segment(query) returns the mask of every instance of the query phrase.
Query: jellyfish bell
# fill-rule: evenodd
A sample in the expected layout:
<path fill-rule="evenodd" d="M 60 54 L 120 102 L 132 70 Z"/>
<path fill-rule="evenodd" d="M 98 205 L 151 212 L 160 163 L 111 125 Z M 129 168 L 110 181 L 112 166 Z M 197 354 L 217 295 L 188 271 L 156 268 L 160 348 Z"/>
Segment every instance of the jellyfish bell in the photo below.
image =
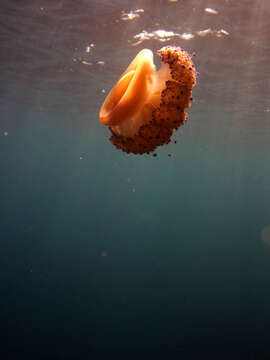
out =
<path fill-rule="evenodd" d="M 109 127 L 112 133 L 110 140 L 117 148 L 129 153 L 141 154 L 152 151 L 158 146 L 163 145 L 169 142 L 173 132 L 176 129 L 186 121 L 187 115 L 184 110 L 186 107 L 190 107 L 191 91 L 196 82 L 196 75 L 195 68 L 188 53 L 179 48 L 169 46 L 160 49 L 158 53 L 162 61 L 162 67 L 157 72 L 153 60 L 153 54 L 151 50 L 147 49 L 140 51 L 122 75 L 119 80 L 107 96 L 100 110 L 99 117 L 100 122 Z"/>

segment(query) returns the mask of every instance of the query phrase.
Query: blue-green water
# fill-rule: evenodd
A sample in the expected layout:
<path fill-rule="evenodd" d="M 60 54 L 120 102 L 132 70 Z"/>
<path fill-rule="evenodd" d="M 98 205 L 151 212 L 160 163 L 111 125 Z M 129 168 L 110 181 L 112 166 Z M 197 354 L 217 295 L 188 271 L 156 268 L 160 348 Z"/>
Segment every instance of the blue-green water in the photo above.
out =
<path fill-rule="evenodd" d="M 270 2 L 265 0 L 221 1 L 89 1 L 29 1 L 23 5 L 16 1 L 3 1 L 0 17 L 1 36 L 0 137 L 0 207 L 1 307 L 0 313 L 3 359 L 39 358 L 50 359 L 89 359 L 125 353 L 128 358 L 133 356 L 191 359 L 268 359 L 270 355 L 269 335 L 270 325 L 270 186 L 269 144 L 270 132 L 269 66 L 270 46 Z M 109 131 L 98 122 L 98 111 L 107 93 L 136 53 L 143 48 L 156 50 L 170 43 L 198 53 L 194 61 L 201 75 L 193 92 L 194 101 L 189 113 L 189 120 L 173 137 L 177 142 L 156 150 L 157 156 L 127 154 L 115 149 L 109 141 Z M 144 30 L 150 33 L 159 29 L 180 33 L 165 43 L 154 37 L 137 45 L 134 36 Z M 123 13 L 143 9 L 138 18 L 123 21 Z M 185 33 L 194 35 L 189 41 L 181 35 Z M 215 9 L 217 14 L 207 12 L 206 8 Z"/>

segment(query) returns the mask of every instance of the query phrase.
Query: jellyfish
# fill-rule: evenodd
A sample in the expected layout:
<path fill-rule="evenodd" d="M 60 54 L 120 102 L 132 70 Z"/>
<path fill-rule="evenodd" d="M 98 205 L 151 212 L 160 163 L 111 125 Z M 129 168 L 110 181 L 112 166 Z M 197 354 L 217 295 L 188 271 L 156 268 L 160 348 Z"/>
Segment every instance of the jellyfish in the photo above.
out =
<path fill-rule="evenodd" d="M 152 152 L 158 147 L 169 143 L 173 133 L 177 129 L 187 121 L 187 114 L 184 109 L 190 107 L 192 99 L 192 89 L 196 83 L 196 71 L 190 55 L 179 47 L 167 46 L 160 49 L 158 52 L 162 62 L 161 68 L 157 72 L 153 60 L 153 53 L 150 49 L 145 49 L 139 52 L 115 85 L 106 98 L 100 110 L 99 117 L 99 121 L 110 129 L 112 135 L 110 138 L 111 143 L 117 148 L 127 153 L 142 154 Z"/>

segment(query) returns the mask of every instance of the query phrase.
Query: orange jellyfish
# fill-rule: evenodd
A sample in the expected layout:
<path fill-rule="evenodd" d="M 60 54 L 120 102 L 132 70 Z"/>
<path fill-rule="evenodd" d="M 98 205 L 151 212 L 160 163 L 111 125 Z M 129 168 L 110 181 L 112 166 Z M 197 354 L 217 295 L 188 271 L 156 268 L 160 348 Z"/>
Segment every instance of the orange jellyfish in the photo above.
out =
<path fill-rule="evenodd" d="M 117 148 L 129 153 L 140 154 L 152 152 L 157 147 L 169 143 L 174 130 L 185 123 L 187 119 L 187 114 L 184 109 L 190 107 L 192 96 L 192 89 L 196 82 L 196 71 L 190 55 L 185 51 L 178 47 L 167 46 L 159 50 L 158 53 L 162 61 L 162 67 L 157 72 L 153 60 L 153 54 L 151 50 L 147 49 L 141 50 L 128 67 L 114 87 L 107 96 L 100 110 L 99 117 L 100 122 L 109 127 L 112 134 L 110 140 Z"/>

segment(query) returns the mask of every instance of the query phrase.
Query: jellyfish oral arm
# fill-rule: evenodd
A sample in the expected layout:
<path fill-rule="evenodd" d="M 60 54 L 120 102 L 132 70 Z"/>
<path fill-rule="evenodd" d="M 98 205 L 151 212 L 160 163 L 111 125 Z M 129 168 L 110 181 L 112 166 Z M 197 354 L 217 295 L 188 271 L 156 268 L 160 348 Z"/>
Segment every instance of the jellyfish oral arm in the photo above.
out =
<path fill-rule="evenodd" d="M 108 126 L 113 126 L 122 124 L 129 121 L 129 119 L 135 115 L 143 106 L 146 100 L 152 92 L 153 80 L 155 72 L 155 67 L 153 63 L 153 54 L 151 50 L 145 49 L 140 52 L 135 58 L 123 74 L 118 82 L 110 92 L 102 106 L 100 111 L 99 118 L 100 122 Z"/>

